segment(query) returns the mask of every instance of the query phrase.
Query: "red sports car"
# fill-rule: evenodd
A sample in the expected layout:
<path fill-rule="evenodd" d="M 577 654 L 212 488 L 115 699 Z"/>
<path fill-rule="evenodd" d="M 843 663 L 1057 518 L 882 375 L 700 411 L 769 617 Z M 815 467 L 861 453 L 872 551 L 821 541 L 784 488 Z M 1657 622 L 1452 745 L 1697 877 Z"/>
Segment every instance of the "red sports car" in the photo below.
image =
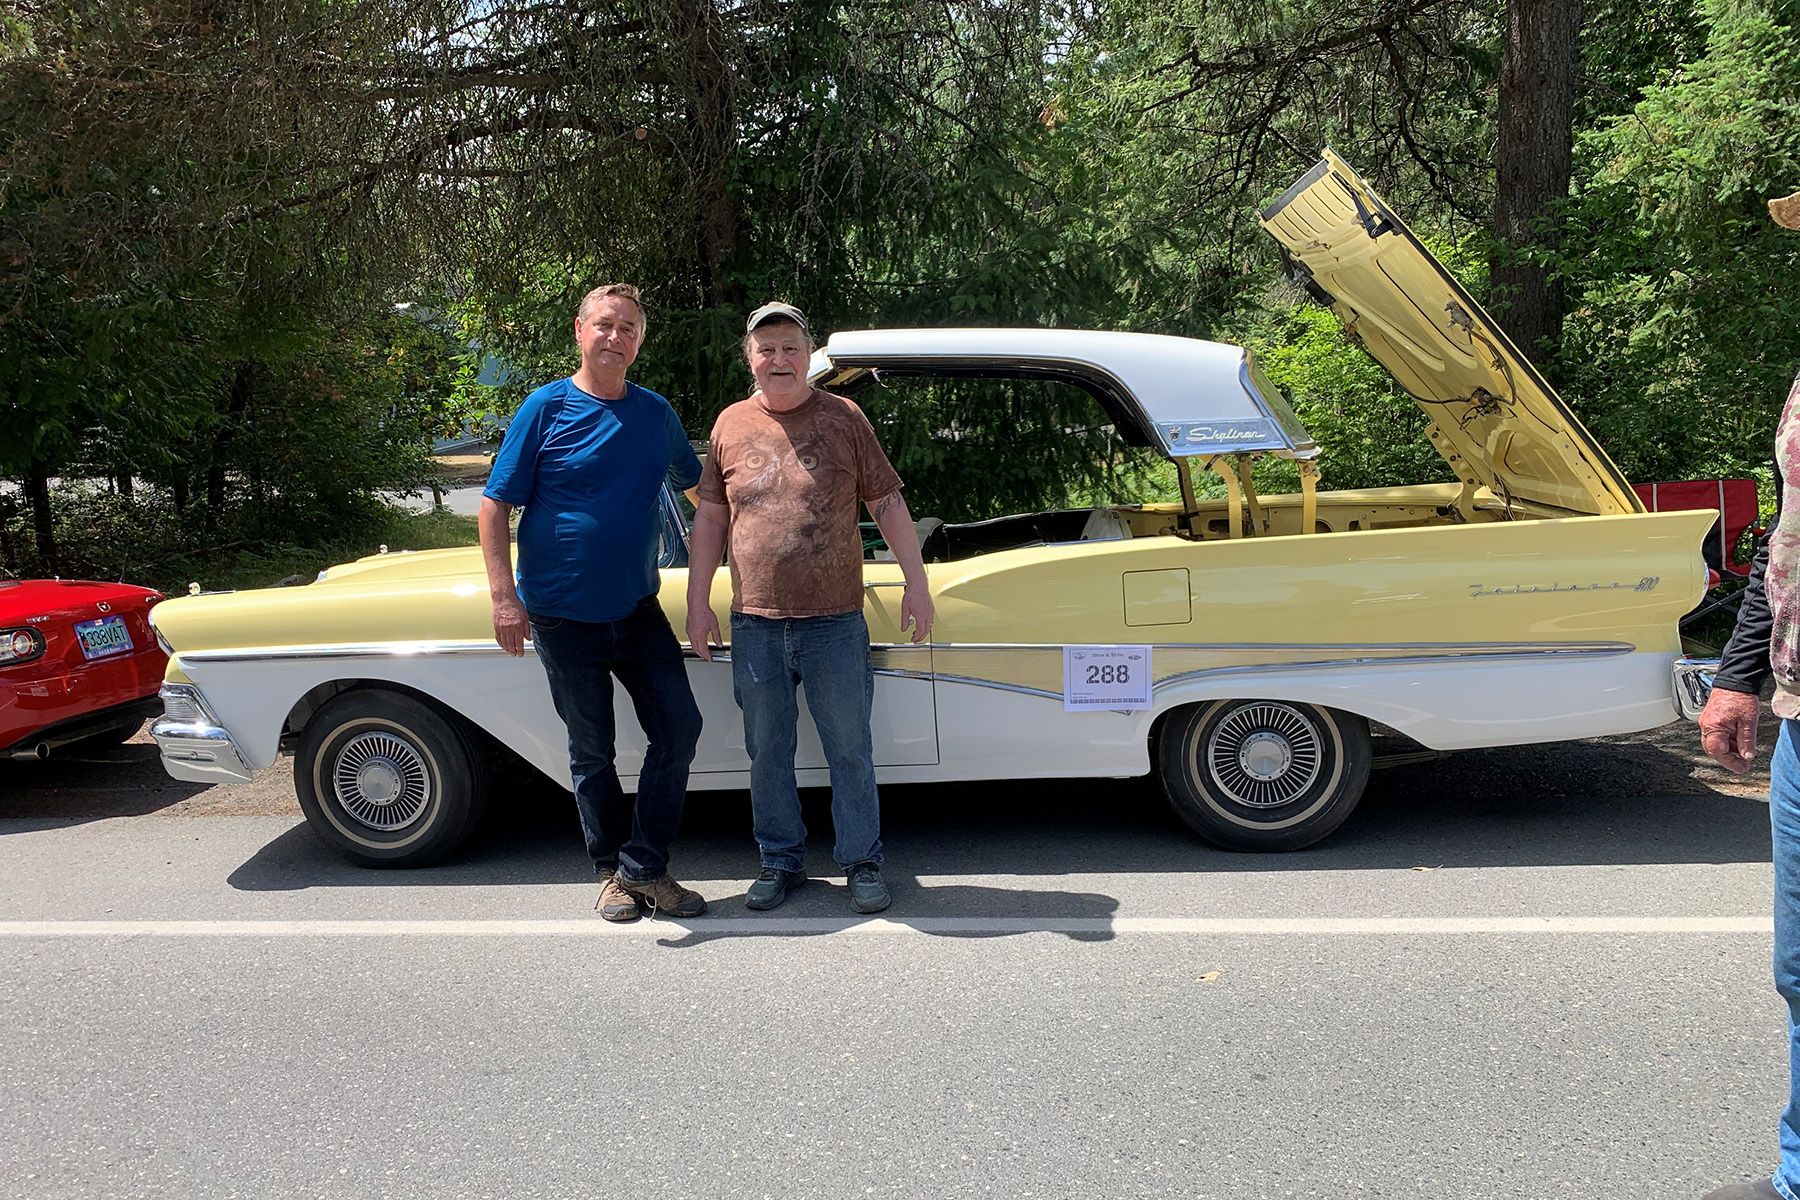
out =
<path fill-rule="evenodd" d="M 167 660 L 146 617 L 163 595 L 153 590 L 122 584 L 80 581 L 0 580 L 0 755 L 16 758 L 43 758 L 58 747 L 77 742 L 104 744 L 124 741 L 160 709 L 158 694 Z"/>

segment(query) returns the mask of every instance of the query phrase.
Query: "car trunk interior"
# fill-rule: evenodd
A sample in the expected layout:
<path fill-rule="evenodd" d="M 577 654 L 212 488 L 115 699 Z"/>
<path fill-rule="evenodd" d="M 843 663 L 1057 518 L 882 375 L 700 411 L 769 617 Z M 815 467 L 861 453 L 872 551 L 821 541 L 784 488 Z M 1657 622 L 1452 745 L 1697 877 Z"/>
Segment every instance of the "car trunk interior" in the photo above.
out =
<path fill-rule="evenodd" d="M 1230 497 L 1183 502 L 1053 510 L 958 524 L 923 521 L 922 549 L 927 562 L 955 561 L 997 551 L 1043 545 L 1164 536 L 1201 540 L 1224 540 L 1233 537 Z M 1548 517 L 1566 514 L 1541 511 L 1515 503 L 1511 508 L 1484 489 L 1467 489 L 1454 482 L 1316 493 L 1311 533 L 1324 534 Z M 1236 537 L 1292 536 L 1301 533 L 1307 499 L 1299 493 L 1239 498 Z"/>

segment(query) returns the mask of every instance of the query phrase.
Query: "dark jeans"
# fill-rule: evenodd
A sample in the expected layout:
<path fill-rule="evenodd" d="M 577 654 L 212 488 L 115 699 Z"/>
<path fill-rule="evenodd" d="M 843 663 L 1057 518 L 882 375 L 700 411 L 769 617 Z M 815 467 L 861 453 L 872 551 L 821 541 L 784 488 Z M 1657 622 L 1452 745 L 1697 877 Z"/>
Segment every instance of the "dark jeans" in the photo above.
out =
<path fill-rule="evenodd" d="M 689 686 L 682 651 L 654 594 L 619 621 L 593 623 L 554 617 L 531 617 L 532 642 L 546 671 L 555 708 L 567 726 L 574 794 L 587 846 L 597 872 L 616 868 L 623 877 L 639 881 L 657 878 L 667 870 L 669 848 L 680 822 L 689 772 L 701 729 L 701 716 Z M 615 768 L 614 675 L 627 690 L 648 743 L 634 801 L 624 795 Z"/>

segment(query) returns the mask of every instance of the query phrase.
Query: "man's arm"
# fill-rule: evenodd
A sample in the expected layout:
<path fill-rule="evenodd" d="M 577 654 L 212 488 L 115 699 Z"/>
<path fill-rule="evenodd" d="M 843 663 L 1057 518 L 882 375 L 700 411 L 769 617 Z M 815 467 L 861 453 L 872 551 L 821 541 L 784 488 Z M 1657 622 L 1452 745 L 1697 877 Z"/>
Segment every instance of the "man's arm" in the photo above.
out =
<path fill-rule="evenodd" d="M 914 520 L 900 491 L 896 490 L 871 502 L 867 506 L 885 541 L 901 568 L 906 584 L 902 599 L 899 628 L 903 633 L 911 626 L 913 643 L 925 642 L 936 618 Z"/>
<path fill-rule="evenodd" d="M 1773 620 L 1766 593 L 1765 578 L 1769 549 L 1766 541 L 1756 555 L 1734 630 L 1721 656 L 1721 666 L 1706 704 L 1698 720 L 1704 752 L 1730 770 L 1741 773 L 1747 770 L 1755 756 L 1760 708 L 1760 691 L 1772 673 L 1770 654 Z"/>
<path fill-rule="evenodd" d="M 691 495 L 700 480 L 703 469 L 683 426 L 672 408 L 667 409 L 670 440 L 670 463 L 666 478 L 672 489 Z"/>
<path fill-rule="evenodd" d="M 712 580 L 721 563 L 729 528 L 729 510 L 728 505 L 698 498 L 690 536 L 686 631 L 688 643 L 702 661 L 711 662 L 711 645 L 723 645 L 721 629 L 711 605 Z"/>
<path fill-rule="evenodd" d="M 521 657 L 529 620 L 517 593 L 513 568 L 510 523 L 512 507 L 484 495 L 478 513 L 478 530 L 493 608 L 493 622 L 496 640 L 502 649 L 511 656 Z"/>

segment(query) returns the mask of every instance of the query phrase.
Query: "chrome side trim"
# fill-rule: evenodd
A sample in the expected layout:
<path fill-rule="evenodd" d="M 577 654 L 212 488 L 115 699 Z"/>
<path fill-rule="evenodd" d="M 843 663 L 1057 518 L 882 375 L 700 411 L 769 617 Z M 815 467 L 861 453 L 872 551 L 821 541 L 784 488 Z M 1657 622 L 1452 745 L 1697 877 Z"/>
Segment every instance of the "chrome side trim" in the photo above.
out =
<path fill-rule="evenodd" d="M 1636 651 L 1634 644 L 1622 642 L 1397 642 L 1363 643 L 1294 642 L 1272 643 L 1233 642 L 1191 643 L 1149 643 L 1154 651 L 1190 650 L 1215 652 L 1310 651 L 1348 651 L 1411 650 L 1450 653 L 1511 652 L 1530 653 L 1576 652 L 1583 653 Z M 970 643 L 935 641 L 930 645 L 939 652 L 963 650 L 1002 651 L 1062 651 L 1063 643 Z M 1072 645 L 1083 645 L 1091 643 L 1068 643 Z"/>
<path fill-rule="evenodd" d="M 1470 660 L 1485 662 L 1570 657 L 1613 657 L 1633 652 L 1633 648 L 1623 644 L 1606 643 L 1574 650 L 1536 651 L 1496 651 L 1485 653 L 1461 653 L 1294 661 L 1213 667 L 1175 674 L 1156 681 L 1152 689 L 1153 697 L 1179 685 L 1207 678 L 1295 672 L 1313 672 L 1339 668 L 1435 665 Z M 935 672 L 929 677 L 941 682 L 970 685 L 1060 701 L 1064 698 L 1061 692 L 945 672 Z M 877 674 L 910 674 L 904 672 L 878 669 Z"/>
<path fill-rule="evenodd" d="M 1631 653 L 1636 646 L 1621 642 L 1570 643 L 1468 642 L 1464 643 L 1151 643 L 1152 651 L 1255 652 L 1284 651 L 1315 652 L 1423 651 L 1429 657 L 1485 657 L 1516 655 L 1578 655 Z M 504 654 L 497 643 L 490 641 L 459 641 L 451 642 L 396 642 L 285 646 L 190 651 L 179 654 L 180 661 L 198 663 L 306 659 L 373 658 Z M 958 651 L 1005 651 L 1061 654 L 1062 643 L 1006 643 L 904 642 L 900 643 L 872 643 L 871 650 L 889 653 L 900 651 L 933 651 L 949 654 Z M 729 661 L 729 646 L 714 653 L 714 660 Z M 697 657 L 691 647 L 683 647 L 685 656 Z M 1401 657 L 1378 661 L 1410 661 Z"/>
<path fill-rule="evenodd" d="M 1156 681 L 1152 688 L 1153 695 L 1179 684 L 1212 677 L 1267 673 L 1304 672 L 1349 667 L 1441 665 L 1450 662 L 1477 660 L 1482 662 L 1571 657 L 1614 657 L 1633 652 L 1627 649 L 1587 649 L 1576 651 L 1531 651 L 1371 657 L 1239 665 L 1207 668 L 1172 675 Z"/>
<path fill-rule="evenodd" d="M 397 642 L 255 647 L 182 652 L 180 661 L 197 663 L 310 659 L 435 656 L 453 654 L 504 654 L 496 642 L 464 641 L 460 642 Z"/>
<path fill-rule="evenodd" d="M 964 684 L 979 687 L 1054 700 L 1060 703 L 1064 699 L 1063 692 L 1053 691 L 1000 681 L 945 673 L 935 673 L 931 677 L 937 682 Z"/>
<path fill-rule="evenodd" d="M 499 655 L 504 653 L 496 642 L 458 641 L 454 642 L 395 642 L 238 648 L 183 652 L 178 656 L 182 663 L 209 663 L 314 659 L 432 657 L 456 655 Z M 910 651 L 931 651 L 933 643 L 871 643 L 871 650 L 879 652 Z M 723 651 L 714 650 L 714 661 L 729 661 L 729 643 Z M 683 645 L 684 657 L 698 658 L 693 648 Z M 524 646 L 528 654 L 536 654 L 533 645 L 528 639 Z M 1060 650 L 1060 646 L 1034 648 Z"/>
<path fill-rule="evenodd" d="M 1466 643 L 1154 643 L 1153 651 L 1253 652 L 1286 651 L 1426 651 L 1393 655 L 1365 654 L 1344 658 L 1299 660 L 1209 667 L 1168 676 L 1154 683 L 1153 695 L 1195 680 L 1228 676 L 1316 671 L 1350 667 L 1414 666 L 1473 660 L 1497 661 L 1574 657 L 1613 657 L 1635 652 L 1635 646 L 1625 642 L 1553 643 L 1470 642 Z M 211 662 L 418 657 L 425 656 L 503 654 L 496 642 L 375 643 L 341 646 L 304 646 L 191 652 L 180 656 L 182 661 Z M 1062 692 L 952 672 L 876 666 L 875 675 L 967 685 L 1060 701 Z M 1061 654 L 1062 643 L 874 643 L 871 650 L 886 655 L 899 651 L 941 651 L 953 662 L 955 651 L 1026 651 L 1042 654 Z M 731 663 L 730 646 L 712 651 L 712 663 Z M 684 659 L 701 661 L 692 647 L 683 646 Z M 1676 686 L 1682 686 L 1679 663 Z M 1705 686 L 1710 687 L 1710 673 L 1705 676 Z M 527 653 L 536 653 L 528 641 Z"/>
<path fill-rule="evenodd" d="M 1718 658 L 1702 659 L 1683 657 L 1673 662 L 1672 679 L 1675 701 L 1681 717 L 1691 721 L 1697 721 L 1709 698 L 1714 680 L 1722 660 Z"/>

